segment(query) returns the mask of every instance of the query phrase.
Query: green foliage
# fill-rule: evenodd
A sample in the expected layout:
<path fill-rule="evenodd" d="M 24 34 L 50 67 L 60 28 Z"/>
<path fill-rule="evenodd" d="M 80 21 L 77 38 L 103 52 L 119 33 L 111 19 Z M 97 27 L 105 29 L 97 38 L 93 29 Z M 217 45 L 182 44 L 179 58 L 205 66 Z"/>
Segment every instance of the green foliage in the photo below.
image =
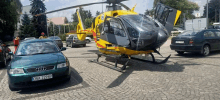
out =
<path fill-rule="evenodd" d="M 46 10 L 45 4 L 42 2 L 45 0 L 30 0 L 32 8 L 31 8 L 30 12 L 33 16 L 32 23 L 33 23 L 35 28 L 37 32 L 37 35 L 40 36 L 42 32 L 46 33 L 44 34 L 47 35 L 47 30 L 46 25 L 47 27 L 47 22 L 46 15 L 36 16 L 34 16 L 34 15 L 42 13 L 44 13 Z"/>
<path fill-rule="evenodd" d="M 148 15 L 152 17 L 154 14 L 154 10 L 152 9 L 153 10 L 149 10 L 147 9 L 144 14 L 144 15 Z"/>
<path fill-rule="evenodd" d="M 19 35 L 22 37 L 35 37 L 36 35 L 36 31 L 33 25 L 30 20 L 30 19 L 26 13 L 23 15 L 22 24 L 20 27 L 20 31 Z"/>
<path fill-rule="evenodd" d="M 86 28 L 87 28 L 91 27 L 92 21 L 92 15 L 90 10 L 84 10 L 82 7 L 79 11 L 83 22 Z M 75 12 L 72 16 L 73 22 L 71 26 L 71 30 L 76 30 L 76 27 L 78 23 L 78 19 L 77 12 Z"/>
<path fill-rule="evenodd" d="M 180 18 L 177 22 L 177 24 L 179 24 L 181 20 L 182 23 L 183 19 L 182 19 L 183 17 L 183 13 L 187 14 L 186 15 L 186 19 L 191 19 L 196 17 L 193 15 L 193 11 L 195 10 L 199 10 L 200 7 L 194 2 L 192 2 L 188 0 L 154 0 L 154 7 L 156 6 L 157 2 L 160 2 L 175 9 L 182 11 L 182 15 L 181 13 Z"/>
<path fill-rule="evenodd" d="M 96 16 L 100 15 L 100 12 L 98 10 L 96 13 Z"/>
<path fill-rule="evenodd" d="M 15 1 L 13 0 L 14 1 L 4 0 L 0 0 L 0 35 L 1 33 L 0 38 L 1 40 L 5 41 L 4 38 L 4 36 L 8 35 L 13 36 L 16 29 L 16 27 L 18 20 L 18 16 L 19 18 L 17 11 L 17 6 Z"/>
<path fill-rule="evenodd" d="M 66 41 L 66 35 L 64 34 L 59 34 L 61 35 L 56 35 L 60 37 L 62 41 Z"/>
<path fill-rule="evenodd" d="M 86 18 L 85 20 L 85 24 L 84 22 L 86 28 L 90 28 L 92 23 L 93 18 Z"/>
<path fill-rule="evenodd" d="M 208 4 L 209 7 L 208 12 L 209 21 L 212 23 L 213 22 L 219 22 L 219 15 L 220 11 L 219 13 L 220 5 L 220 1 L 218 0 L 210 0 L 209 4 L 208 2 L 209 6 Z M 204 7 L 204 10 L 203 17 L 206 17 L 207 8 L 207 3 Z"/>

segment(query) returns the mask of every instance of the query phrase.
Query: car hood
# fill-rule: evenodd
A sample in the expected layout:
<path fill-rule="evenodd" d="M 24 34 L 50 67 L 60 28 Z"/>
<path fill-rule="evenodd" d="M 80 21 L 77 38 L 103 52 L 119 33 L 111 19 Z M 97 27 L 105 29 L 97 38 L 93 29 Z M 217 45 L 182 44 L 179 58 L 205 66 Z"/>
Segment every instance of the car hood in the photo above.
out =
<path fill-rule="evenodd" d="M 51 65 L 55 65 L 59 63 L 65 62 L 65 58 L 66 59 L 64 55 L 61 53 L 51 53 L 49 54 L 42 54 L 27 56 L 15 56 L 11 62 L 11 68 L 25 68 L 33 66 L 40 66 Z"/>

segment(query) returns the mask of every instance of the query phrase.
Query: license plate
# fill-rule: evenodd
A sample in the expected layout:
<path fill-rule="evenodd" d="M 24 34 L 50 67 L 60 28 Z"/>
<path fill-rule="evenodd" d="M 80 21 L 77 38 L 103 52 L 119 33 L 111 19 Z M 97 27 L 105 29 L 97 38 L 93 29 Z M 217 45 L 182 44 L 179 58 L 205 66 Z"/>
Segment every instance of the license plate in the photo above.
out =
<path fill-rule="evenodd" d="M 53 78 L 52 74 L 47 75 L 37 76 L 36 76 L 32 78 L 32 81 L 36 81 L 49 79 Z"/>
<path fill-rule="evenodd" d="M 176 41 L 176 43 L 184 43 L 184 41 Z"/>

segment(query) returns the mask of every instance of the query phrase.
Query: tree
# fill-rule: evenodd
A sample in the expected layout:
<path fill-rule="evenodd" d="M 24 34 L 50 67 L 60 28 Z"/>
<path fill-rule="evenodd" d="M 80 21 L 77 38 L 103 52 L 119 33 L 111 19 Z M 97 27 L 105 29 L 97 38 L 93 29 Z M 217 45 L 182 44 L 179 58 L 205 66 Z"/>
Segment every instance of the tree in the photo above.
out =
<path fill-rule="evenodd" d="M 79 10 L 80 14 L 83 22 L 86 28 L 91 27 L 92 19 L 92 15 L 90 10 L 85 10 L 82 8 L 80 9 Z M 72 24 L 74 25 L 71 25 L 75 28 L 73 29 L 76 30 L 76 27 L 78 23 L 78 19 L 77 12 L 73 13 L 75 14 L 72 14 L 73 23 Z"/>
<path fill-rule="evenodd" d="M 36 16 L 34 16 L 34 15 L 42 13 L 44 13 L 46 10 L 45 4 L 42 2 L 45 0 L 30 0 L 32 8 L 31 8 L 30 12 L 33 16 L 33 17 L 32 21 L 36 30 L 38 34 L 39 37 L 43 31 L 45 34 L 46 36 L 47 34 L 47 27 L 46 29 L 47 24 L 47 20 L 46 15 Z"/>
<path fill-rule="evenodd" d="M 96 13 L 96 16 L 100 15 L 100 12 L 98 10 Z"/>
<path fill-rule="evenodd" d="M 183 13 L 185 13 L 186 17 L 186 19 L 191 19 L 196 17 L 193 15 L 193 11 L 198 10 L 199 10 L 200 7 L 194 2 L 192 2 L 188 0 L 154 0 L 154 7 L 156 6 L 157 2 L 159 2 L 171 7 L 178 10 L 182 11 L 182 15 L 181 13 L 180 18 L 183 18 Z M 178 24 L 184 20 L 182 19 L 180 19 L 177 21 L 177 25 Z"/>
<path fill-rule="evenodd" d="M 7 41 L 6 38 L 3 38 L 8 35 L 12 37 L 13 36 L 16 29 L 16 27 L 18 20 L 18 16 L 19 18 L 17 11 L 17 6 L 15 1 L 13 0 L 0 0 L 0 10 L 1 8 L 0 13 L 0 32 L 1 36 L 0 34 L 0 39 L 4 41 Z"/>
<path fill-rule="evenodd" d="M 25 11 L 25 13 L 22 20 L 20 21 L 22 21 L 22 25 L 30 25 L 30 19 L 26 13 Z"/>
<path fill-rule="evenodd" d="M 22 21 L 22 25 L 20 27 L 20 31 L 19 35 L 22 37 L 31 37 L 29 36 L 33 37 L 31 36 L 35 37 L 36 36 L 36 32 L 34 26 L 33 28 L 33 24 L 31 24 L 30 19 L 26 13 L 26 11 L 24 15 L 23 14 L 23 19 L 20 21 Z"/>
<path fill-rule="evenodd" d="M 147 9 L 144 14 L 144 15 L 148 15 L 152 17 L 154 13 L 154 12 L 153 8 L 152 10 L 149 10 Z"/>
<path fill-rule="evenodd" d="M 88 18 L 92 18 L 92 14 L 90 10 L 88 12 Z"/>
<path fill-rule="evenodd" d="M 209 12 L 208 14 L 210 23 L 211 22 L 219 22 L 219 16 L 218 18 L 220 11 L 219 13 L 220 7 L 220 1 L 218 0 L 211 0 L 209 3 L 208 13 Z M 207 3 L 204 7 L 204 10 L 203 17 L 206 17 L 207 7 Z"/>
<path fill-rule="evenodd" d="M 85 26 L 86 28 L 90 28 L 92 23 L 93 18 L 86 18 L 85 21 Z"/>
<path fill-rule="evenodd" d="M 76 11 L 72 16 L 73 22 L 78 22 L 78 18 L 77 13 Z"/>

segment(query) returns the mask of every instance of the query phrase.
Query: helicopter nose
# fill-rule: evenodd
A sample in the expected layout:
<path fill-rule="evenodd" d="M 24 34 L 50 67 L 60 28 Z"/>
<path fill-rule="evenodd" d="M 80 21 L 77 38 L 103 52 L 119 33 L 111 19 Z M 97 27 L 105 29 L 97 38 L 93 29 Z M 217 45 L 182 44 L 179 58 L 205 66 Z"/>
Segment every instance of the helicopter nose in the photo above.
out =
<path fill-rule="evenodd" d="M 155 47 L 155 48 L 159 48 L 161 46 L 167 41 L 168 37 L 169 37 L 165 31 L 160 30 L 158 33 L 158 36 L 157 41 Z"/>

